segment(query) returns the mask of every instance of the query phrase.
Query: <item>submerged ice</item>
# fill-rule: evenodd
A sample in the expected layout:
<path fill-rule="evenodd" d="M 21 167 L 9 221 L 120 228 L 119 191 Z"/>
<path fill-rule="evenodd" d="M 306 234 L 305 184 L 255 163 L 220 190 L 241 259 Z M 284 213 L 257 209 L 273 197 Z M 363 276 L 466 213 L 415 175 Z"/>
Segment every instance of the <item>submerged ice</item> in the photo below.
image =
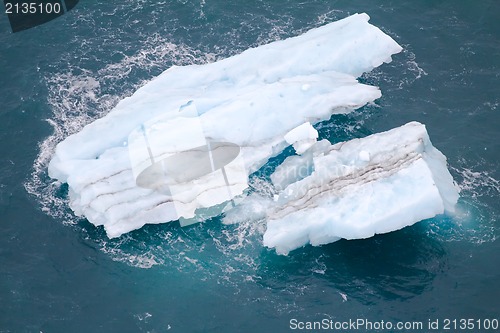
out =
<path fill-rule="evenodd" d="M 456 200 L 444 158 L 432 148 L 422 126 L 408 125 L 396 132 L 402 139 L 404 130 L 412 134 L 406 142 L 413 148 L 403 147 L 379 137 L 388 147 L 380 147 L 354 140 L 344 145 L 358 155 L 334 153 L 337 148 L 324 141 L 317 142 L 318 134 L 312 125 L 330 118 L 332 114 L 347 113 L 379 98 L 381 94 L 378 88 L 358 83 L 356 77 L 390 60 L 392 55 L 401 51 L 401 46 L 369 22 L 367 14 L 358 14 L 309 31 L 299 36 L 250 49 L 238 55 L 209 64 L 172 67 L 123 100 L 109 113 L 58 144 L 49 166 L 49 176 L 69 185 L 70 206 L 77 215 L 84 216 L 96 226 L 103 225 L 109 237 L 116 237 L 149 223 L 161 223 L 178 220 L 184 226 L 224 212 L 236 211 L 248 188 L 248 176 L 291 144 L 298 155 L 286 160 L 271 177 L 277 192 L 276 201 L 266 206 L 264 214 L 269 220 L 264 244 L 284 253 L 307 243 L 322 244 L 339 238 L 358 238 L 397 229 L 452 208 Z M 370 191 L 387 194 L 386 190 L 396 194 L 376 197 L 380 200 L 395 200 L 391 211 L 384 214 L 373 211 L 374 220 L 366 220 Z M 337 214 L 341 222 L 332 222 L 331 214 Z M 340 168 L 347 173 L 337 179 Z"/>

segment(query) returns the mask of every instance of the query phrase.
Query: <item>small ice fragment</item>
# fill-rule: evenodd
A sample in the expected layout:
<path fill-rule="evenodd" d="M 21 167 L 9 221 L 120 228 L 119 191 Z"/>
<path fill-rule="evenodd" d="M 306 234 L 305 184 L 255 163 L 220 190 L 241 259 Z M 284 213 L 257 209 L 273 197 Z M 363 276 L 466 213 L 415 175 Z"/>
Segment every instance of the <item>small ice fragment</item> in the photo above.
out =
<path fill-rule="evenodd" d="M 303 153 L 316 143 L 318 137 L 318 133 L 310 123 L 307 122 L 293 129 L 287 133 L 284 137 L 287 143 L 292 144 L 298 155 Z"/>
<path fill-rule="evenodd" d="M 299 141 L 303 140 L 312 139 L 317 139 L 318 137 L 318 132 L 312 126 L 309 122 L 306 122 L 301 125 L 293 129 L 287 133 L 284 137 L 287 142 L 287 143 L 292 144 Z"/>

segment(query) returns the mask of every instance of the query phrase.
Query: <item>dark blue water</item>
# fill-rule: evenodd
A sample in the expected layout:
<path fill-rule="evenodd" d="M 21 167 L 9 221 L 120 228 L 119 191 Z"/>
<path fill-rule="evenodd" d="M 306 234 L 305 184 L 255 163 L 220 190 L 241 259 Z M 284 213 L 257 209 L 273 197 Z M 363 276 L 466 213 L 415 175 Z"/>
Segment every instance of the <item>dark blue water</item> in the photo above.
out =
<path fill-rule="evenodd" d="M 247 1 L 233 4 L 222 1 L 100 1 L 83 1 L 68 14 L 36 28 L 12 35 L 5 15 L 0 15 L 0 262 L 0 332 L 288 332 L 291 318 L 306 321 L 329 319 L 344 321 L 366 318 L 373 321 L 422 321 L 426 326 L 429 319 L 500 319 L 500 199 L 500 92 L 500 1 L 388 1 L 381 3 L 358 1 Z M 262 224 L 250 223 L 225 227 L 218 218 L 182 230 L 176 223 L 145 227 L 110 242 L 103 230 L 73 216 L 66 203 L 66 188 L 50 181 L 45 170 L 56 143 L 107 112 L 118 102 L 170 66 L 213 61 L 274 40 L 291 36 L 357 12 L 368 12 L 372 22 L 399 42 L 406 49 L 392 61 L 359 79 L 382 88 L 382 99 L 349 115 L 337 116 L 319 126 L 321 136 L 335 142 L 365 136 L 416 120 L 426 124 L 433 144 L 448 157 L 451 172 L 462 189 L 457 216 L 433 218 L 396 232 L 356 241 L 341 241 L 321 247 L 307 247 L 292 252 L 289 256 L 279 256 L 262 246 Z M 265 177 L 270 164 L 259 173 Z"/>

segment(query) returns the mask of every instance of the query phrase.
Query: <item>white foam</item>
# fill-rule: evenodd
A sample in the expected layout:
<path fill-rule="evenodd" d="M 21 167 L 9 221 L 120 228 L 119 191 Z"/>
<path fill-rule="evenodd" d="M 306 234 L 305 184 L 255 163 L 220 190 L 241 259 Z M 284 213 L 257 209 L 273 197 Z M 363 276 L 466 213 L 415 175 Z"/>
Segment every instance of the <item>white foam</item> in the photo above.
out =
<path fill-rule="evenodd" d="M 288 144 L 292 144 L 297 154 L 302 154 L 308 149 L 316 142 L 318 137 L 318 133 L 309 122 L 307 122 L 293 129 L 286 134 L 285 134 L 284 138 Z"/>

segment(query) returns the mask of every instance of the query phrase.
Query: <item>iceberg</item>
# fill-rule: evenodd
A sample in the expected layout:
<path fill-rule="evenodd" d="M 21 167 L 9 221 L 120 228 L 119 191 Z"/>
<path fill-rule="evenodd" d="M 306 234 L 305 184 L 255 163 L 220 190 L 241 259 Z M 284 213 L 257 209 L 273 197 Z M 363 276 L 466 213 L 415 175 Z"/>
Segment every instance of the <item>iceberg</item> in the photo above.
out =
<path fill-rule="evenodd" d="M 332 114 L 347 113 L 379 98 L 381 94 L 379 88 L 359 83 L 355 78 L 390 60 L 391 56 L 401 51 L 401 47 L 391 38 L 370 23 L 367 14 L 356 14 L 341 20 L 313 29 L 301 35 L 247 50 L 240 54 L 213 63 L 170 68 L 121 101 L 106 116 L 91 123 L 58 144 L 49 166 L 49 176 L 68 185 L 70 206 L 76 215 L 85 217 L 96 226 L 102 225 L 111 239 L 150 223 L 161 223 L 179 220 L 182 225 L 198 222 L 234 207 L 248 188 L 248 176 L 291 144 L 305 161 L 309 158 L 308 151 L 323 146 L 311 125 L 330 118 Z M 280 231 L 284 223 L 301 212 L 285 214 L 276 211 L 272 215 L 265 241 L 267 245 L 282 249 Z M 301 198 L 283 197 L 280 201 L 289 209 Z M 280 183 L 287 192 L 294 187 L 285 176 Z M 368 163 L 375 152 L 367 151 Z M 303 238 L 295 244 L 301 244 L 307 240 Z"/>
<path fill-rule="evenodd" d="M 279 166 L 271 177 L 275 187 L 281 190 L 274 204 L 267 208 L 267 229 L 264 235 L 264 246 L 275 248 L 278 253 L 285 254 L 292 250 L 310 243 L 315 246 L 329 243 L 342 239 L 354 239 L 367 238 L 376 234 L 394 231 L 439 214 L 453 213 L 459 196 L 459 190 L 448 170 L 445 156 L 432 145 L 424 125 L 416 122 L 412 122 L 398 128 L 366 137 L 332 145 L 326 140 L 320 141 L 301 156 L 290 156 Z"/>

